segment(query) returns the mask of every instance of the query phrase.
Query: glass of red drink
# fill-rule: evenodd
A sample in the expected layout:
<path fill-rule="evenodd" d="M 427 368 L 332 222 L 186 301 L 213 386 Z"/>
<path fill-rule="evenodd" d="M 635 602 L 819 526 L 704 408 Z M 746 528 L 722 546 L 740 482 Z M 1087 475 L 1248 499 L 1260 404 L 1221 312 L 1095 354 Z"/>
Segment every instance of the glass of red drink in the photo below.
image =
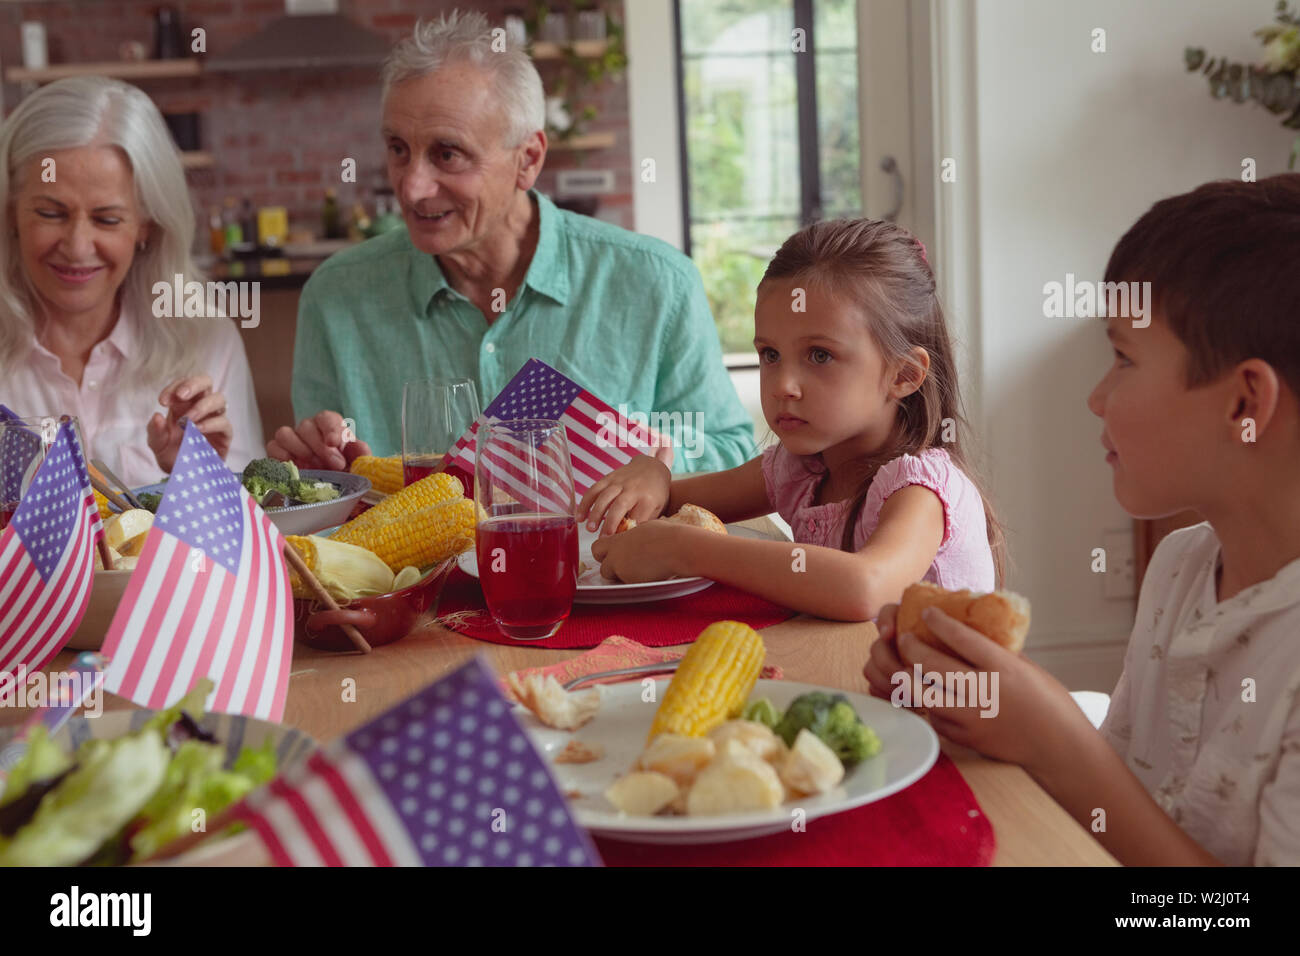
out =
<path fill-rule="evenodd" d="M 408 381 L 403 390 L 402 430 L 403 478 L 406 486 L 439 470 L 444 456 L 455 442 L 470 428 L 479 415 L 479 402 L 473 381 L 468 379 Z M 458 473 L 468 492 L 472 494 L 471 476 Z"/>
<path fill-rule="evenodd" d="M 552 636 L 569 616 L 577 586 L 578 534 L 574 511 L 574 487 L 569 450 L 563 424 L 552 420 L 509 420 L 481 424 L 476 441 L 475 497 L 479 508 L 476 542 L 478 574 L 489 610 L 503 635 L 520 640 L 537 640 Z"/>

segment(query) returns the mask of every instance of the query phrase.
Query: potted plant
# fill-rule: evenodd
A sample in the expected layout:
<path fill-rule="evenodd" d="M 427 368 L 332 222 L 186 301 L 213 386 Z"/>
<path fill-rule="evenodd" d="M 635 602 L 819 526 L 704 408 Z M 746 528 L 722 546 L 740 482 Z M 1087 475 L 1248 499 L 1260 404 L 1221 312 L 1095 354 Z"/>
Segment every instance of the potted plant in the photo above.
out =
<path fill-rule="evenodd" d="M 1274 114 L 1288 114 L 1282 121 L 1283 127 L 1300 131 L 1300 11 L 1291 11 L 1286 0 L 1279 0 L 1276 11 L 1276 22 L 1253 32 L 1264 46 L 1262 62 L 1258 64 L 1231 63 L 1224 57 L 1207 59 L 1204 48 L 1186 48 L 1184 54 L 1187 71 L 1199 70 L 1208 78 L 1210 95 L 1217 99 L 1229 97 L 1239 103 L 1254 99 Z M 1295 169 L 1300 150 L 1300 136 L 1296 137 L 1292 146 L 1287 169 Z"/>

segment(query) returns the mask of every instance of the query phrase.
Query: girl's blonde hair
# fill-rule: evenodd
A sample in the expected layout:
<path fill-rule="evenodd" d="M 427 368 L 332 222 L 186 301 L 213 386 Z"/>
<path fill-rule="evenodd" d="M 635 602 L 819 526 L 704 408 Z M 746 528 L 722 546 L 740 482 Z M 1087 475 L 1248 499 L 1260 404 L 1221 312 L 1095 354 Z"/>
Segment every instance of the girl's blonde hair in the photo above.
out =
<path fill-rule="evenodd" d="M 152 223 L 145 250 L 137 252 L 119 290 L 123 315 L 148 328 L 139 328 L 140 354 L 132 356 L 130 373 L 158 382 L 194 371 L 208 337 L 200 324 L 214 320 L 176 318 L 152 320 L 152 285 L 158 281 L 204 279 L 189 254 L 195 231 L 195 217 L 179 155 L 158 109 L 142 90 L 113 79 L 91 76 L 62 79 L 41 88 L 22 101 L 0 129 L 0 196 L 7 220 L 0 232 L 0 375 L 23 361 L 35 339 L 39 310 L 38 297 L 21 259 L 13 205 L 19 172 L 31 160 L 59 151 L 93 145 L 117 146 L 126 156 L 132 171 L 136 197 L 145 218 Z"/>
<path fill-rule="evenodd" d="M 897 402 L 893 431 L 878 457 L 862 462 L 863 477 L 853 499 L 840 548 L 852 551 L 853 537 L 872 479 L 881 466 L 903 454 L 918 454 L 938 443 L 980 490 L 998 582 L 1005 579 L 1007 556 L 1004 533 L 960 438 L 968 427 L 962 413 L 955 361 L 933 274 L 920 241 L 905 230 L 887 221 L 859 219 L 826 221 L 813 224 L 787 239 L 770 263 L 762 279 L 790 279 L 824 291 L 857 308 L 886 363 L 909 362 L 912 348 L 923 347 L 930 357 L 930 367 L 919 389 Z M 951 422 L 953 441 L 940 442 L 947 421 Z"/>

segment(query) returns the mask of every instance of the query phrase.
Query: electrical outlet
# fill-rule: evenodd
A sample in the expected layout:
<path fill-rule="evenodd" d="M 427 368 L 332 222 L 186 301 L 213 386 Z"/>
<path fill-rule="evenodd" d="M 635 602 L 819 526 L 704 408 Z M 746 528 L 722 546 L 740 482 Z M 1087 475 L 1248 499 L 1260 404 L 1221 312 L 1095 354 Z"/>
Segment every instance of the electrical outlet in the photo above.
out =
<path fill-rule="evenodd" d="M 1107 599 L 1116 600 L 1124 600 L 1133 599 L 1136 595 L 1134 539 L 1131 529 L 1104 531 L 1102 544 L 1106 554 L 1106 570 L 1104 574 L 1104 594 Z"/>

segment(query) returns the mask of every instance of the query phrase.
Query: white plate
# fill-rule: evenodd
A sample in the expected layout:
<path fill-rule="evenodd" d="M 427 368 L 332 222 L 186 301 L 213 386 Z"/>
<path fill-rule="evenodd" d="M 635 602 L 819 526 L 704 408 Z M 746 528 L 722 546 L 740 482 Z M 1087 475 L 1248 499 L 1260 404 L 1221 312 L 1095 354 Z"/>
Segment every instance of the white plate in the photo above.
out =
<path fill-rule="evenodd" d="M 578 791 L 582 796 L 569 798 L 579 823 L 597 835 L 638 843 L 687 844 L 737 841 L 790 829 L 795 808 L 804 810 L 808 821 L 882 799 L 911 785 L 929 771 L 939 755 L 938 739 L 928 723 L 907 710 L 870 696 L 781 680 L 759 680 L 749 699 L 768 697 L 782 710 L 798 695 L 817 690 L 845 694 L 861 718 L 878 734 L 883 746 L 879 754 L 852 767 L 836 790 L 814 797 L 790 801 L 770 811 L 707 817 L 663 816 L 639 817 L 620 814 L 604 796 L 605 788 L 630 768 L 643 749 L 657 703 L 643 701 L 640 680 L 601 686 L 602 702 L 596 718 L 572 733 L 544 727 L 523 707 L 515 709 L 537 745 L 551 760 L 572 739 L 604 748 L 603 758 L 590 763 L 552 765 L 562 792 Z M 668 680 L 656 681 L 656 700 L 661 700 Z"/>
<path fill-rule="evenodd" d="M 574 600 L 574 604 L 617 605 L 661 601 L 691 594 L 706 589 L 714 583 L 711 579 L 696 577 L 676 578 L 660 581 L 629 584 L 609 580 L 601 576 L 598 563 L 591 555 L 591 546 L 599 535 L 579 526 L 579 560 L 591 566 L 580 575 Z M 479 577 L 475 552 L 471 550 L 458 555 L 457 562 L 461 570 L 475 578 Z M 750 528 L 732 524 L 728 526 L 729 534 L 769 540 L 769 536 Z"/>

